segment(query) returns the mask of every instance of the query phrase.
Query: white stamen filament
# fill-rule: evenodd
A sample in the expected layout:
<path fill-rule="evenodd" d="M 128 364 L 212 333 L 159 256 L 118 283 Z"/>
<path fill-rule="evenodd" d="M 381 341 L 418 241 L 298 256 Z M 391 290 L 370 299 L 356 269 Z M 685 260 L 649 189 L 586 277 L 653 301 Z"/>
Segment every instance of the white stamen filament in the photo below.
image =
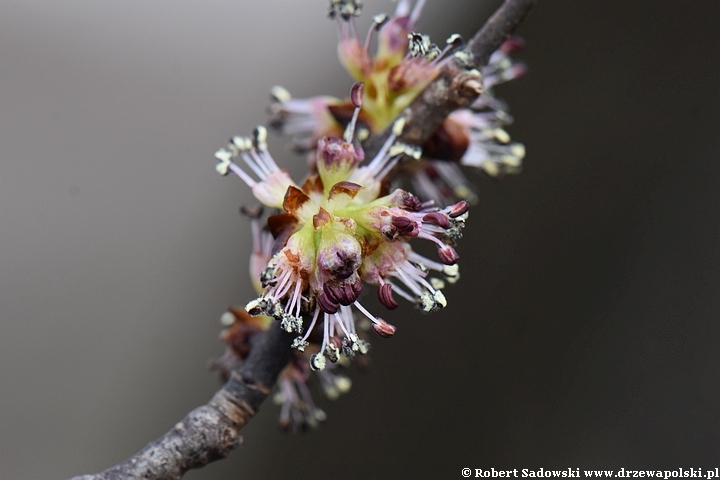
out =
<path fill-rule="evenodd" d="M 340 328 L 345 335 L 345 336 L 349 336 L 349 333 L 344 324 L 342 317 L 337 313 L 337 312 L 333 314 L 335 320 L 335 324 L 340 326 Z M 336 331 L 337 333 L 337 328 Z"/>
<path fill-rule="evenodd" d="M 354 304 L 356 308 L 375 324 L 379 324 L 376 317 L 369 313 L 360 303 L 356 301 Z"/>
<path fill-rule="evenodd" d="M 424 232 L 422 228 L 419 234 L 418 233 L 418 238 L 422 238 L 433 241 L 435 243 L 440 247 L 445 247 L 445 244 L 440 240 L 434 236 Z"/>
<path fill-rule="evenodd" d="M 421 296 L 423 293 L 417 284 L 407 273 L 403 271 L 401 263 L 395 269 L 394 274 L 414 293 L 418 296 Z"/>
<path fill-rule="evenodd" d="M 255 187 L 258 183 L 254 180 L 234 162 L 229 163 L 229 168 L 239 177 L 251 188 Z"/>
<path fill-rule="evenodd" d="M 241 152 L 241 157 L 249 168 L 263 181 L 267 177 L 267 173 L 255 162 L 247 152 Z"/>
<path fill-rule="evenodd" d="M 353 116 L 344 133 L 344 138 L 345 142 L 350 143 L 352 142 L 355 131 L 356 124 L 359 114 L 361 107 L 356 107 L 353 113 Z"/>
<path fill-rule="evenodd" d="M 412 302 L 416 301 L 414 297 L 392 282 L 385 282 L 391 285 L 393 289 L 393 293 L 397 293 L 400 296 L 408 301 Z"/>
<path fill-rule="evenodd" d="M 281 273 L 279 278 L 276 277 L 277 282 L 275 286 L 268 289 L 273 292 L 272 296 L 275 298 L 282 298 L 292 284 L 288 281 L 292 275 L 292 271 L 288 270 Z"/>
<path fill-rule="evenodd" d="M 369 56 L 369 51 L 373 33 L 375 30 L 376 32 L 377 24 L 373 22 L 373 23 L 370 27 L 368 33 L 367 33 L 364 45 L 364 49 L 368 54 Z"/>
<path fill-rule="evenodd" d="M 320 308 L 316 307 L 311 323 L 302 339 L 303 342 L 307 340 L 313 330 L 320 313 Z"/>
<path fill-rule="evenodd" d="M 329 340 L 329 336 L 330 328 L 329 326 L 330 322 L 330 314 L 324 312 L 324 322 L 323 326 L 324 330 L 323 335 L 323 340 L 320 349 L 320 354 L 324 354 L 323 353 L 327 345 Z"/>
<path fill-rule="evenodd" d="M 354 318 L 351 307 L 347 306 L 341 306 L 340 309 L 341 315 L 344 320 L 348 331 L 352 333 L 356 333 Z"/>
<path fill-rule="evenodd" d="M 408 29 L 412 29 L 417 21 L 425 4 L 425 0 L 418 0 L 410 15 Z"/>
<path fill-rule="evenodd" d="M 389 151 L 397 137 L 397 133 L 393 132 L 386 140 L 378 153 L 367 166 L 368 172 L 377 178 L 381 178 L 376 174 L 386 166 L 391 159 L 388 154 Z M 392 158 L 397 160 L 397 156 Z"/>

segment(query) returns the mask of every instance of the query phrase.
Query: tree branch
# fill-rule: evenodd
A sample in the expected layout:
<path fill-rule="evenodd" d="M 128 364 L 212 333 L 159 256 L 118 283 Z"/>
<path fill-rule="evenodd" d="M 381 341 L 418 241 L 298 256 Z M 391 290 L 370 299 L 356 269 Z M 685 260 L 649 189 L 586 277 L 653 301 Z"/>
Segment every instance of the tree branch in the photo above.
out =
<path fill-rule="evenodd" d="M 280 329 L 279 324 L 274 323 L 267 331 L 253 336 L 251 352 L 240 369 L 233 372 L 229 380 L 206 405 L 196 408 L 162 437 L 150 443 L 131 458 L 99 474 L 75 477 L 71 480 L 114 480 L 142 478 L 147 479 L 180 479 L 188 470 L 201 467 L 213 461 L 224 458 L 233 450 L 241 445 L 240 429 L 253 417 L 269 394 L 281 371 L 290 359 L 292 335 Z"/>
<path fill-rule="evenodd" d="M 206 405 L 196 408 L 162 437 L 150 443 L 131 458 L 101 473 L 75 477 L 71 480 L 114 480 L 139 478 L 150 479 L 179 479 L 190 469 L 202 467 L 213 461 L 224 458 L 243 442 L 239 431 L 255 414 L 272 389 L 280 373 L 290 359 L 293 335 L 285 333 L 276 322 L 265 332 L 256 334 L 252 340 L 252 350 L 240 369 L 233 372 L 229 380 Z M 403 113 L 407 121 L 401 140 L 418 145 L 422 144 L 452 111 L 469 105 L 482 91 L 481 77 L 477 69 L 485 65 L 490 56 L 520 23 L 535 4 L 537 0 L 506 0 L 475 36 L 461 49 L 457 51 L 436 79 Z M 390 132 L 381 132 L 366 140 L 366 151 L 371 157 Z"/>

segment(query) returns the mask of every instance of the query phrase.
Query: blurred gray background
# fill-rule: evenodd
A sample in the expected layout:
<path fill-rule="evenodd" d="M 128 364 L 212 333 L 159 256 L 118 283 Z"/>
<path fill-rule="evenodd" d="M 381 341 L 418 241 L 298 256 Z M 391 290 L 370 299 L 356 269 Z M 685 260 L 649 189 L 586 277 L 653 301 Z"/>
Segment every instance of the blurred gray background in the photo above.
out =
<path fill-rule="evenodd" d="M 268 403 L 245 430 L 246 445 L 226 460 L 187 475 L 189 479 L 372 478 L 460 478 L 461 468 L 708 468 L 720 465 L 720 186 L 719 1 L 542 1 L 519 32 L 529 44 L 522 56 L 531 69 L 525 78 L 497 89 L 517 117 L 510 134 L 528 146 L 523 174 L 495 182 L 476 175 L 482 202 L 472 210 L 467 236 L 460 246 L 462 282 L 446 291 L 451 305 L 444 311 L 427 317 L 406 308 L 385 316 L 400 327 L 393 340 L 375 339 L 371 372 L 353 375 L 353 391 L 335 403 L 321 402 L 330 418 L 320 431 L 289 437 L 276 431 L 277 408 Z M 243 134 L 264 121 L 269 87 L 281 83 L 298 97 L 322 93 L 343 96 L 352 83 L 336 61 L 336 26 L 324 17 L 326 1 L 51 1 L 5 0 L 0 5 L 0 459 L 3 480 L 61 478 L 101 470 L 133 454 L 211 396 L 220 385 L 205 361 L 221 354 L 218 317 L 230 303 L 242 305 L 249 299 L 247 223 L 236 213 L 239 205 L 253 200 L 237 178 L 221 178 L 214 172 L 212 155 L 232 134 Z M 470 36 L 498 2 L 430 0 L 418 28 L 439 42 L 455 31 Z M 270 149 L 284 164 L 303 164 L 288 152 L 286 139 L 272 138 Z M 367 1 L 362 26 L 372 14 L 394 8 L 388 1 Z"/>

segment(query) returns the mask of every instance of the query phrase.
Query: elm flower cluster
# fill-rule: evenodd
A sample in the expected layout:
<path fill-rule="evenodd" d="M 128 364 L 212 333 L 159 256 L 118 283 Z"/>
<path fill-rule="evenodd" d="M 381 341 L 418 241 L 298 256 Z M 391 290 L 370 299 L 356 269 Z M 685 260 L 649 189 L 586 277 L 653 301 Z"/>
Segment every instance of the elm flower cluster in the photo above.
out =
<path fill-rule="evenodd" d="M 453 36 L 443 51 L 426 36 L 412 31 L 426 1 L 419 0 L 412 9 L 410 0 L 400 0 L 392 17 L 385 14 L 376 15 L 364 40 L 358 33 L 354 19 L 361 13 L 361 5 L 353 0 L 331 0 L 329 16 L 337 21 L 339 34 L 338 55 L 342 64 L 354 80 L 366 84 L 366 93 L 363 110 L 358 120 L 358 136 L 361 141 L 370 133 L 384 130 L 397 117 L 438 74 L 447 53 L 459 37 Z M 272 103 L 269 109 L 273 115 L 271 125 L 284 134 L 294 136 L 295 146 L 300 150 L 314 149 L 318 140 L 327 135 L 339 136 L 352 117 L 353 107 L 349 99 L 343 100 L 328 96 L 320 96 L 307 99 L 293 99 L 288 91 L 276 85 L 271 92 Z M 371 55 L 371 46 L 374 36 L 377 42 L 376 54 Z"/>
<path fill-rule="evenodd" d="M 482 69 L 484 91 L 469 107 L 452 112 L 434 134 L 423 146 L 423 168 L 414 168 L 410 178 L 415 191 L 425 199 L 431 199 L 440 205 L 455 201 L 459 198 L 475 203 L 477 199 L 474 186 L 465 176 L 460 166 L 473 167 L 493 177 L 520 173 L 526 149 L 522 143 L 512 141 L 505 128 L 513 122 L 506 103 L 494 95 L 493 86 L 521 77 L 527 71 L 524 63 L 511 59 L 510 54 L 525 47 L 521 39 L 515 37 L 507 40 L 491 56 L 487 66 Z"/>
<path fill-rule="evenodd" d="M 366 84 L 366 96 L 364 108 L 358 119 L 358 137 L 362 140 L 370 134 L 384 130 L 418 95 L 437 75 L 445 62 L 453 58 L 464 42 L 459 35 L 452 35 L 442 50 L 426 36 L 412 31 L 422 12 L 424 0 L 418 0 L 413 7 L 410 0 L 400 0 L 392 17 L 383 14 L 375 16 L 371 27 L 363 40 L 358 34 L 354 19 L 361 11 L 361 4 L 353 0 L 330 0 L 330 17 L 337 20 L 339 32 L 338 54 L 341 62 L 352 78 Z M 517 78 L 525 72 L 525 65 L 510 58 L 510 54 L 521 49 L 523 45 L 518 38 L 510 38 L 491 57 L 488 65 L 481 69 L 484 92 L 470 107 L 453 112 L 422 147 L 423 155 L 421 162 L 402 165 L 416 193 L 422 200 L 434 200 L 437 205 L 448 205 L 462 198 L 474 203 L 477 198 L 472 184 L 459 166 L 474 167 L 493 177 L 519 172 L 525 153 L 524 145 L 512 141 L 504 128 L 512 122 L 506 104 L 493 95 L 493 86 Z M 329 135 L 339 136 L 352 117 L 353 107 L 350 101 L 327 96 L 319 96 L 306 99 L 294 99 L 283 87 L 275 86 L 271 92 L 271 125 L 283 134 L 293 135 L 295 147 L 301 151 L 311 151 L 317 147 L 318 140 Z M 374 56 L 370 49 L 374 35 L 378 44 Z"/>
<path fill-rule="evenodd" d="M 366 318 L 375 332 L 387 338 L 395 332 L 395 327 L 371 313 L 358 300 L 366 285 L 376 285 L 380 302 L 389 309 L 397 308 L 395 294 L 414 303 L 424 312 L 432 312 L 448 304 L 442 291 L 445 281 L 439 278 L 429 279 L 429 271 L 434 270 L 451 282 L 458 278 L 456 243 L 461 237 L 469 205 L 463 201 L 441 209 L 401 189 L 386 193 L 384 180 L 396 167 L 402 156 L 420 157 L 419 149 L 395 141 L 402 131 L 404 121 L 400 119 L 393 124 L 392 134 L 374 158 L 363 164 L 364 152 L 356 140 L 356 129 L 363 99 L 363 83 L 356 83 L 350 95 L 354 111 L 343 137 L 324 137 L 317 142 L 316 173 L 311 175 L 301 184 L 296 184 L 285 170 L 279 168 L 267 150 L 267 131 L 259 126 L 251 137 L 234 137 L 228 147 L 216 153 L 218 172 L 224 175 L 233 172 L 247 184 L 261 204 L 281 211 L 267 220 L 273 240 L 269 258 L 259 277 L 260 296 L 245 307 L 250 315 L 266 315 L 280 321 L 282 329 L 299 334 L 292 345 L 302 352 L 309 344 L 315 330 L 322 332 L 319 348 L 309 359 L 312 370 L 324 370 L 328 361 L 335 363 L 343 356 L 350 358 L 368 351 L 369 345 L 358 332 L 355 319 L 356 313 Z M 416 237 L 435 244 L 439 261 L 428 259 L 414 251 L 408 242 Z M 268 258 L 267 246 L 271 243 L 257 234 L 253 264 Z M 242 161 L 252 174 L 241 168 L 237 161 Z"/>

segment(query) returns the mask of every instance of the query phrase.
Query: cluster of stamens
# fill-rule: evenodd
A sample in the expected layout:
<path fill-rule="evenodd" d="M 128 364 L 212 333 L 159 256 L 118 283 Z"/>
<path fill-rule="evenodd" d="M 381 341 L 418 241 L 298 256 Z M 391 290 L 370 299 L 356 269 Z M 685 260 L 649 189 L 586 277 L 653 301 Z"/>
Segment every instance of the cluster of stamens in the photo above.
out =
<path fill-rule="evenodd" d="M 281 405 L 280 422 L 283 429 L 295 431 L 317 426 L 327 415 L 314 404 L 306 383 L 313 369 L 327 398 L 334 399 L 349 389 L 352 381 L 342 373 L 349 360 L 369 352 L 369 329 L 384 338 L 393 336 L 397 327 L 370 312 L 360 301 L 368 286 L 376 290 L 379 302 L 390 311 L 399 307 L 397 296 L 429 314 L 448 305 L 442 289 L 460 279 L 455 246 L 462 236 L 469 204 L 478 201 L 474 185 L 466 178 L 461 166 L 473 166 L 493 176 L 519 172 L 525 152 L 522 143 L 512 142 L 504 127 L 513 122 L 505 103 L 493 95 L 492 86 L 522 76 L 526 67 L 508 55 L 522 47 L 521 39 L 508 38 L 481 69 L 459 35 L 451 35 L 442 50 L 426 35 L 413 31 L 426 0 L 398 0 L 394 15 L 376 14 L 362 39 L 354 21 L 363 8 L 362 0 L 331 0 L 327 15 L 337 22 L 339 34 L 338 54 L 341 62 L 355 82 L 348 99 L 321 96 L 295 100 L 285 88 L 272 87 L 269 125 L 284 135 L 292 135 L 295 149 L 308 154 L 312 173 L 301 183 L 295 183 L 287 171 L 278 167 L 267 149 L 267 130 L 258 126 L 249 137 L 234 137 L 216 155 L 219 174 L 234 173 L 252 189 L 254 196 L 267 208 L 241 209 L 250 219 L 253 243 L 250 270 L 257 297 L 242 310 L 232 309 L 222 317 L 228 351 L 213 364 L 226 377 L 248 355 L 253 335 L 276 321 L 283 330 L 295 334 L 292 359 L 280 375 L 275 401 Z M 480 95 L 469 107 L 452 112 L 421 147 L 399 142 L 405 123 L 403 112 L 438 75 L 449 60 L 473 76 L 462 85 Z M 386 129 L 392 132 L 375 157 L 366 161 L 360 142 Z M 415 252 L 409 241 L 420 237 L 437 249 L 436 260 Z M 409 182 L 418 196 L 394 187 L 398 178 Z M 362 365 L 368 359 L 355 358 Z"/>
<path fill-rule="evenodd" d="M 456 243 L 461 238 L 468 207 L 467 201 L 441 209 L 399 188 L 386 194 L 385 182 L 403 156 L 419 158 L 419 148 L 396 141 L 404 126 L 404 119 L 396 120 L 391 134 L 375 157 L 361 167 L 365 153 L 355 141 L 355 130 L 363 99 L 363 84 L 357 83 L 351 91 L 350 97 L 355 109 L 342 138 L 328 137 L 319 140 L 316 157 L 317 173 L 308 177 L 302 185 L 295 184 L 285 170 L 280 169 L 267 151 L 266 130 L 259 126 L 251 137 L 234 137 L 228 146 L 217 153 L 219 174 L 233 172 L 245 182 L 264 205 L 280 209 L 281 213 L 268 218 L 274 240 L 275 252 L 268 252 L 267 233 L 259 233 L 257 223 L 253 224 L 256 257 L 267 262 L 261 272 L 255 271 L 259 278 L 260 296 L 247 304 L 246 309 L 250 315 L 266 315 L 278 320 L 285 331 L 299 333 L 292 346 L 302 351 L 310 345 L 312 333 L 323 331 L 319 351 L 309 359 L 312 369 L 322 370 L 328 361 L 337 362 L 341 355 L 349 358 L 368 351 L 369 345 L 356 331 L 355 313 L 367 319 L 376 333 L 387 338 L 395 333 L 395 327 L 369 312 L 358 300 L 366 284 L 377 285 L 379 301 L 389 309 L 397 308 L 394 293 L 414 303 L 425 313 L 445 307 L 447 302 L 441 290 L 446 281 L 428 276 L 429 271 L 439 272 L 449 283 L 458 279 Z M 439 262 L 428 259 L 413 251 L 408 241 L 414 238 L 426 239 L 436 245 Z M 257 179 L 235 163 L 240 158 Z M 312 319 L 306 329 L 304 318 Z"/>

